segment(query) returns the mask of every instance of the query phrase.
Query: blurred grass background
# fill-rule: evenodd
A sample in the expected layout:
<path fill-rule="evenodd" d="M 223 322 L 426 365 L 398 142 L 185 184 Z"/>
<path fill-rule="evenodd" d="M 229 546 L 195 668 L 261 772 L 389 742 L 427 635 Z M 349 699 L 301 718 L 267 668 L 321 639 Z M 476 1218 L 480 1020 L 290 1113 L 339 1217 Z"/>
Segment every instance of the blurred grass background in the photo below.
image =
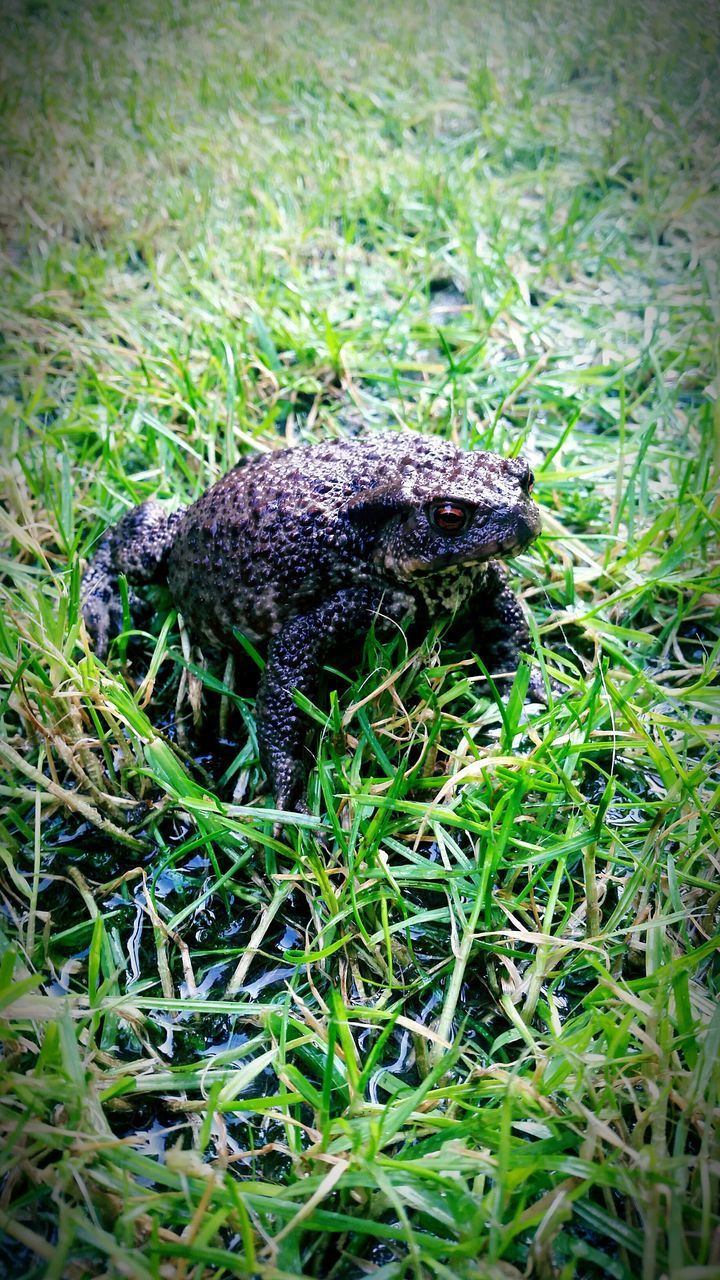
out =
<path fill-rule="evenodd" d="M 718 438 L 718 17 L 712 5 L 430 3 L 369 5 L 212 3 L 47 4 L 26 0 L 3 9 L 2 571 L 2 1034 L 0 1266 L 6 1276 L 396 1280 L 715 1279 L 720 1273 L 718 1202 L 717 821 L 718 508 L 712 461 Z M 98 664 L 78 621 L 79 568 L 108 522 L 148 495 L 188 501 L 245 452 L 356 432 L 362 427 L 408 426 L 471 446 L 525 452 L 536 470 L 546 534 L 513 568 L 534 620 L 536 654 L 568 692 L 528 716 L 517 689 L 503 710 L 485 693 L 476 660 L 433 632 L 417 653 L 369 640 L 361 669 L 336 674 L 337 694 L 321 709 L 311 818 L 274 833 L 255 753 L 253 684 L 204 667 L 159 593 L 155 615 Z"/>

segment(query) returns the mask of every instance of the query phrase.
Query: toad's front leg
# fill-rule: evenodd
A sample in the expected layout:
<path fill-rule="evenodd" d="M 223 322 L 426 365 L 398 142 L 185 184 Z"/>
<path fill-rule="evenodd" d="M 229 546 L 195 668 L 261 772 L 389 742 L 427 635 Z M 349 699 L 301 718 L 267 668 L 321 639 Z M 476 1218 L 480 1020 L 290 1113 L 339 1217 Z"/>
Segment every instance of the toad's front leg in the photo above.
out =
<path fill-rule="evenodd" d="M 523 608 L 519 600 L 507 585 L 506 569 L 496 562 L 491 562 L 482 590 L 473 597 L 471 608 L 473 627 L 477 637 L 478 651 L 491 675 L 512 679 L 523 654 L 527 654 L 531 646 L 529 629 Z M 538 701 L 547 704 L 547 695 L 540 672 L 535 667 L 531 671 L 528 695 Z"/>
<path fill-rule="evenodd" d="M 305 797 L 306 771 L 302 757 L 308 726 L 307 719 L 293 700 L 297 690 L 309 698 L 314 697 L 322 665 L 332 651 L 345 641 L 351 646 L 367 632 L 376 614 L 390 612 L 396 617 L 408 608 L 401 599 L 390 601 L 379 591 L 364 587 L 343 589 L 313 610 L 289 621 L 270 642 L 267 660 L 257 697 L 257 728 L 261 762 L 265 770 L 278 807 L 302 812 L 307 810 Z"/>

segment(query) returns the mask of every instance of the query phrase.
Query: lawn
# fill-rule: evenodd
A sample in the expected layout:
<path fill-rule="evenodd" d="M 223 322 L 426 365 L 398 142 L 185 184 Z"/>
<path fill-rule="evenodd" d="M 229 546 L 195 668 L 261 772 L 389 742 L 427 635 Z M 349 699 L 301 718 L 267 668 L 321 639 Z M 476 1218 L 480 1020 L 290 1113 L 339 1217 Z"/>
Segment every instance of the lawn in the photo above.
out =
<path fill-rule="evenodd" d="M 717 953 L 718 877 L 718 460 L 720 23 L 712 5 L 499 0 L 315 5 L 194 0 L 74 4 L 23 0 L 2 15 L 3 491 L 0 1001 L 2 1011 L 0 1273 L 16 1279 L 261 1280 L 717 1280 L 720 1275 Z M 523 703 L 527 664 L 504 703 L 487 688 L 478 660 L 438 625 L 419 645 L 369 636 L 361 665 L 330 674 L 327 698 L 308 708 L 318 734 L 307 816 L 277 824 L 256 755 L 254 679 L 231 661 L 217 669 L 195 650 L 161 589 L 100 663 L 78 617 L 80 571 L 105 527 L 146 496 L 188 502 L 244 454 L 353 433 L 402 426 L 531 460 L 545 533 L 511 568 L 533 622 L 533 662 L 555 682 L 548 707 Z"/>

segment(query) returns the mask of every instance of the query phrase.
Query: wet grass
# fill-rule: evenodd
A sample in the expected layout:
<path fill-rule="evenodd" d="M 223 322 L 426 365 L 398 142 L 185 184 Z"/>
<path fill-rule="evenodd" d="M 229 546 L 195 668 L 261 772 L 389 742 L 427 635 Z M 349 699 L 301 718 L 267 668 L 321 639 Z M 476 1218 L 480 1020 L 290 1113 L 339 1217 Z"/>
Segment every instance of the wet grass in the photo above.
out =
<path fill-rule="evenodd" d="M 713 1279 L 720 1268 L 717 1125 L 718 587 L 713 452 L 717 440 L 718 26 L 711 8 L 469 4 L 257 8 L 190 0 L 174 5 L 15 6 L 4 19 L 4 227 L 2 716 L 2 1037 L 0 1267 L 7 1276 L 430 1280 Z M 275 828 L 255 756 L 253 665 L 206 669 L 163 600 L 99 663 L 78 620 L 79 569 L 107 523 L 146 495 L 187 501 L 246 451 L 356 432 L 362 426 L 404 425 L 532 458 L 546 520 L 543 540 L 515 568 L 534 622 L 535 654 L 562 687 L 547 709 L 522 710 L 522 676 L 505 708 L 487 694 L 476 658 L 439 628 L 417 650 L 369 639 L 361 666 L 335 674 L 320 708 L 310 817 Z"/>

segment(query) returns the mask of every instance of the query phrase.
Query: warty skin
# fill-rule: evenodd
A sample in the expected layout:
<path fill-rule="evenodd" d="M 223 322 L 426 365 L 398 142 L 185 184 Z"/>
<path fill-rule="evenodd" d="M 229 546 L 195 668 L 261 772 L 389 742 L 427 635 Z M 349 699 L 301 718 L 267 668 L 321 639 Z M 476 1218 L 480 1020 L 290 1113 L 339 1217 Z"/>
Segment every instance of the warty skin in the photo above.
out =
<path fill-rule="evenodd" d="M 531 496 L 533 480 L 527 462 L 486 452 L 463 452 L 448 442 L 407 431 L 383 432 L 256 455 L 239 463 L 187 509 L 169 513 L 154 499 L 135 508 L 105 534 L 83 578 L 83 615 L 101 657 L 123 622 L 117 575 L 123 572 L 132 586 L 164 580 L 194 640 L 210 651 L 235 646 L 234 628 L 255 642 L 268 641 L 267 661 L 257 697 L 257 724 L 261 758 L 279 808 L 305 809 L 306 770 L 303 759 L 308 723 L 293 699 L 294 689 L 313 699 L 322 667 L 335 650 L 362 636 L 375 621 L 379 626 L 411 620 L 420 627 L 448 614 L 466 617 L 483 660 L 491 672 L 512 672 L 529 638 L 522 606 L 507 586 L 502 562 L 526 548 L 540 532 L 540 514 Z"/>

